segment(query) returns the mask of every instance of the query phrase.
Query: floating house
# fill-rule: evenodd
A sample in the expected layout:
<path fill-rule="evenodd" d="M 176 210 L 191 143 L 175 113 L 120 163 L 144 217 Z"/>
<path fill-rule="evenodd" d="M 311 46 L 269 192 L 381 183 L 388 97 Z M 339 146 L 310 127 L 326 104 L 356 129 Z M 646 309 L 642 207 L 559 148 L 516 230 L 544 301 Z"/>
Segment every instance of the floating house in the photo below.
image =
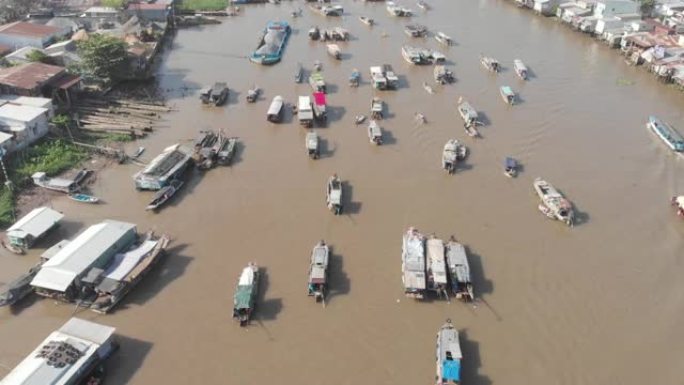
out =
<path fill-rule="evenodd" d="M 41 207 L 33 210 L 15 223 L 7 231 L 7 238 L 12 245 L 22 248 L 30 248 L 34 243 L 38 239 L 57 226 L 59 222 L 64 216 L 63 214 L 47 207 Z"/>
<path fill-rule="evenodd" d="M 55 385 L 90 384 L 102 375 L 102 363 L 117 349 L 117 343 L 114 336 L 115 328 L 76 318 L 72 318 L 60 328 L 52 333 L 7 375 L 0 381 L 0 385 Z"/>
<path fill-rule="evenodd" d="M 191 160 L 191 152 L 177 144 L 166 148 L 161 154 L 156 157 L 141 171 L 134 175 L 135 185 L 137 189 L 144 190 L 158 190 L 170 183 L 170 181 L 178 177 L 185 169 Z"/>
<path fill-rule="evenodd" d="M 129 223 L 111 220 L 107 220 L 98 224 L 91 226 L 61 249 L 42 265 L 41 269 L 31 283 L 39 295 L 62 300 L 69 302 L 79 295 L 87 272 L 94 268 L 104 268 L 109 265 L 116 254 L 128 249 L 137 238 L 136 225 Z"/>

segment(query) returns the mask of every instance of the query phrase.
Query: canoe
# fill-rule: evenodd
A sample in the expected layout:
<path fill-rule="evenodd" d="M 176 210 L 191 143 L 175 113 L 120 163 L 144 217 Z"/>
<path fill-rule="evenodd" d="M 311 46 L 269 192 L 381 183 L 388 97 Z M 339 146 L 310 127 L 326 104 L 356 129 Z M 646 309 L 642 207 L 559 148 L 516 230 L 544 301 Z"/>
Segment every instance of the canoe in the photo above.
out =
<path fill-rule="evenodd" d="M 97 203 L 99 202 L 99 198 L 90 195 L 79 193 L 75 193 L 77 194 L 69 194 L 68 197 L 73 200 L 78 202 L 87 203 Z"/>
<path fill-rule="evenodd" d="M 163 205 L 183 186 L 184 182 L 180 180 L 174 179 L 169 184 L 158 191 L 148 205 L 147 204 L 146 210 L 155 210 L 159 208 Z"/>

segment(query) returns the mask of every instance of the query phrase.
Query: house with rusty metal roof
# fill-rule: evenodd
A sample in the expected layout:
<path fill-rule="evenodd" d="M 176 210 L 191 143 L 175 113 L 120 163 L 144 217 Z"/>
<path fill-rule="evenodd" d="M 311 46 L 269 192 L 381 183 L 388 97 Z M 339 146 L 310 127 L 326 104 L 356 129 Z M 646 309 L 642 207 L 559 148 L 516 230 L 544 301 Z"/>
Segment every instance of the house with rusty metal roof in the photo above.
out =
<path fill-rule="evenodd" d="M 0 26 L 0 43 L 11 47 L 15 49 L 30 46 L 38 48 L 42 48 L 63 37 L 65 37 L 72 32 L 68 29 L 20 21 L 11 23 Z"/>
<path fill-rule="evenodd" d="M 61 104 L 70 104 L 73 97 L 72 93 L 80 87 L 80 76 L 67 73 L 66 69 L 62 67 L 34 62 L 13 67 L 0 69 L 0 93 L 20 95 L 23 96 L 42 96 L 51 98 Z"/>

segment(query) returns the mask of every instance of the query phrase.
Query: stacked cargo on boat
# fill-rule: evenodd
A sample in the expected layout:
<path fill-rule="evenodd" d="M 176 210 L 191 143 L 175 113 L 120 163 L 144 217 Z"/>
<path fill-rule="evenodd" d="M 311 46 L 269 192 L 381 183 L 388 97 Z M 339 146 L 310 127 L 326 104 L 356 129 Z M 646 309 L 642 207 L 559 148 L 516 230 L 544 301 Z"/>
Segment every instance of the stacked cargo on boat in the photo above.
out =
<path fill-rule="evenodd" d="M 53 332 L 6 376 L 0 381 L 1 385 L 15 385 L 48 384 L 52 385 L 85 384 L 99 383 L 103 374 L 102 364 L 118 347 L 114 334 L 115 328 L 76 318 L 72 318 L 60 328 Z"/>
<path fill-rule="evenodd" d="M 162 153 L 156 157 L 142 170 L 134 175 L 135 184 L 137 189 L 150 190 L 158 190 L 167 185 L 173 180 L 177 178 L 185 169 L 191 160 L 191 152 L 178 144 L 175 144 L 164 149 Z"/>

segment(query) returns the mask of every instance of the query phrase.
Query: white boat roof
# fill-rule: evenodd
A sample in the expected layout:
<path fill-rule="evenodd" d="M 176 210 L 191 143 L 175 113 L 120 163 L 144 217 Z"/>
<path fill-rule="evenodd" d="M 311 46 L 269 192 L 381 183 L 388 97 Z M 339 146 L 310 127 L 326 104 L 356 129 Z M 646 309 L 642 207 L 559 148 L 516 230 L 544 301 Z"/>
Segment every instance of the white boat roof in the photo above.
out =
<path fill-rule="evenodd" d="M 406 288 L 419 289 L 426 289 L 426 279 L 425 272 L 421 271 L 404 271 L 404 285 Z"/>
<path fill-rule="evenodd" d="M 155 247 L 158 243 L 158 241 L 149 240 L 144 242 L 138 247 L 125 253 L 122 253 L 115 255 L 114 259 L 110 266 L 105 270 L 104 275 L 105 277 L 116 281 L 120 281 L 131 271 L 136 267 L 142 258 L 149 254 Z"/>
<path fill-rule="evenodd" d="M 446 257 L 448 266 L 451 273 L 458 282 L 471 282 L 470 271 L 465 248 L 462 244 L 453 241 L 447 243 L 447 253 Z"/>
<path fill-rule="evenodd" d="M 306 105 L 310 105 L 311 104 L 311 100 L 309 96 L 299 96 L 298 99 L 298 106 Z"/>
<path fill-rule="evenodd" d="M 325 280 L 325 270 L 326 269 L 321 266 L 315 266 L 315 265 L 311 267 L 310 278 L 310 280 L 319 280 L 317 281 Z"/>
<path fill-rule="evenodd" d="M 243 270 L 239 279 L 238 287 L 239 286 L 248 286 L 253 284 L 254 280 L 254 271 L 252 267 L 253 266 L 248 266 L 243 269 Z"/>
<path fill-rule="evenodd" d="M 331 202 L 335 203 L 339 203 L 341 200 L 341 190 L 331 190 L 330 194 L 330 198 Z"/>
<path fill-rule="evenodd" d="M 97 354 L 101 346 L 109 341 L 115 332 L 115 328 L 72 317 L 58 330 L 53 332 L 7 375 L 0 381 L 0 385 L 63 385 L 72 384 L 92 361 L 93 357 Z M 46 345 L 53 343 L 67 344 L 81 355 L 71 364 L 67 364 L 61 367 L 49 365 L 47 360 L 41 353 Z"/>
<path fill-rule="evenodd" d="M 65 216 L 59 212 L 47 207 L 41 207 L 33 210 L 20 219 L 7 230 L 8 237 L 23 238 L 29 235 L 35 238 L 37 238 L 46 232 L 62 219 Z"/>
<path fill-rule="evenodd" d="M 678 196 L 676 197 L 676 201 L 677 205 L 681 208 L 684 208 L 684 196 Z"/>
<path fill-rule="evenodd" d="M 422 234 L 414 235 L 406 233 L 408 234 L 404 234 L 403 243 L 403 255 L 402 255 L 406 271 L 425 272 L 425 255 Z"/>
<path fill-rule="evenodd" d="M 31 286 L 60 291 L 66 290 L 76 278 L 92 265 L 102 254 L 122 240 L 130 232 L 135 231 L 136 225 L 129 223 L 111 220 L 106 220 L 87 229 L 42 265 L 40 270 L 31 282 Z"/>
<path fill-rule="evenodd" d="M 449 328 L 443 327 L 439 333 L 440 345 L 439 343 L 440 351 L 440 358 L 444 360 L 447 356 L 447 352 L 449 352 L 452 358 L 456 360 L 459 360 L 463 358 L 460 346 L 459 340 L 459 336 L 458 331 L 454 328 Z"/>
<path fill-rule="evenodd" d="M 313 249 L 311 261 L 312 265 L 324 266 L 328 266 L 329 256 L 329 250 L 327 246 L 317 246 Z"/>
<path fill-rule="evenodd" d="M 441 239 L 429 239 L 427 242 L 427 250 L 428 260 L 435 283 L 446 284 L 447 282 L 447 277 L 445 260 L 444 243 Z"/>

